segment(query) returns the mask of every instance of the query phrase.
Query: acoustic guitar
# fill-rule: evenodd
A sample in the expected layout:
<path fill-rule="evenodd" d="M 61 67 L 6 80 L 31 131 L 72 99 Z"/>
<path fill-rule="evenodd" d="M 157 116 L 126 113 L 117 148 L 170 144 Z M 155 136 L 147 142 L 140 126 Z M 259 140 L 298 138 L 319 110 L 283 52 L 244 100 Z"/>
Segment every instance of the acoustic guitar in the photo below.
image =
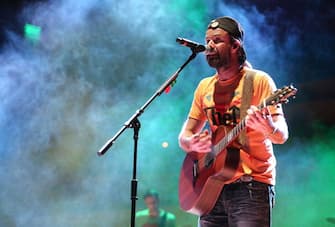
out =
<path fill-rule="evenodd" d="M 208 153 L 203 153 L 191 152 L 187 153 L 182 165 L 179 180 L 179 199 L 180 207 L 185 211 L 193 214 L 200 215 L 208 213 L 213 207 L 216 201 L 219 196 L 224 185 L 223 181 L 224 181 L 230 178 L 234 175 L 234 168 L 227 166 L 228 152 L 230 152 L 234 157 L 234 152 L 239 152 L 239 150 L 230 150 L 228 147 L 237 137 L 246 126 L 246 121 L 244 117 L 232 130 L 227 133 L 221 133 L 216 135 L 213 141 L 212 151 Z M 261 110 L 270 105 L 276 105 L 280 103 L 288 103 L 288 98 L 292 97 L 296 94 L 297 90 L 293 85 L 289 85 L 277 90 L 260 104 L 257 108 Z"/>

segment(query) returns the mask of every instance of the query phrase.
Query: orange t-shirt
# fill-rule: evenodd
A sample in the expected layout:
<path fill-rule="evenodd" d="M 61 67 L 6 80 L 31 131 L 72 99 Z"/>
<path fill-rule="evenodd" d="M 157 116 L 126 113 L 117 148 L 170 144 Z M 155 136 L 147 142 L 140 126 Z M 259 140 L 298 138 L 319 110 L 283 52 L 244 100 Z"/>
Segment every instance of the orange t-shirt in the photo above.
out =
<path fill-rule="evenodd" d="M 251 100 L 251 105 L 258 106 L 277 89 L 275 83 L 269 75 L 262 71 L 245 68 L 242 70 L 243 76 L 234 92 L 232 100 L 225 113 L 216 112 L 213 96 L 215 83 L 219 80 L 217 74 L 213 76 L 202 79 L 194 93 L 194 99 L 189 114 L 189 118 L 191 118 L 203 121 L 207 121 L 212 132 L 214 132 L 219 125 L 225 125 L 230 128 L 234 127 L 228 125 L 235 125 L 240 122 L 240 113 L 239 113 L 244 80 L 246 73 L 250 70 L 255 71 L 253 83 L 253 94 Z M 240 152 L 240 164 L 234 176 L 225 183 L 233 182 L 246 173 L 246 168 L 241 168 L 247 166 L 248 172 L 255 180 L 273 185 L 275 184 L 275 172 L 276 160 L 273 151 L 273 147 L 271 141 L 263 134 L 247 127 L 246 135 L 248 140 L 248 151 L 241 149 Z M 272 115 L 279 114 L 283 114 L 282 108 L 280 104 L 273 106 L 268 106 L 269 110 Z"/>

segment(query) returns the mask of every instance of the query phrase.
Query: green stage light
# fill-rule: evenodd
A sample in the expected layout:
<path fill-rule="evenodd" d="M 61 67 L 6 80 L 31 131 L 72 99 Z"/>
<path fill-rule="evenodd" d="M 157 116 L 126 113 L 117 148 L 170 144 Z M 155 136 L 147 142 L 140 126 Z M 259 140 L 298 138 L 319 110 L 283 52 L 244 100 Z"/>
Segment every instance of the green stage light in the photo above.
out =
<path fill-rule="evenodd" d="M 24 34 L 25 38 L 29 40 L 34 42 L 34 43 L 39 41 L 40 39 L 41 31 L 41 27 L 34 25 L 30 24 L 26 23 L 28 24 L 25 24 L 24 29 Z"/>

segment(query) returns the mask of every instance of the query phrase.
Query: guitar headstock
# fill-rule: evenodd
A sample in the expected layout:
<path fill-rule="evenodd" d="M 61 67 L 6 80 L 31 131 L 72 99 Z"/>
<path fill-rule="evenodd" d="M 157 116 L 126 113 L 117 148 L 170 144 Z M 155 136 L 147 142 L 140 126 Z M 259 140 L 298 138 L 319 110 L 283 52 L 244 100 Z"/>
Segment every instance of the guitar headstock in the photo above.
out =
<path fill-rule="evenodd" d="M 288 103 L 290 97 L 295 98 L 295 94 L 297 93 L 297 89 L 292 85 L 288 85 L 290 86 L 285 86 L 277 90 L 269 97 L 265 100 L 265 105 L 274 105 L 282 103 Z"/>

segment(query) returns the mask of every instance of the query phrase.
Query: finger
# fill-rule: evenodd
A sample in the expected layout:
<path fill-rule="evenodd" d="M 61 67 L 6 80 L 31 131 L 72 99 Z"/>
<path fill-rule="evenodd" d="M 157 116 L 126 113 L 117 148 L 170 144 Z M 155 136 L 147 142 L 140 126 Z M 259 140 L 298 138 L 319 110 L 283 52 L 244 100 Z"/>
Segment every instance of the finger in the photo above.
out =
<path fill-rule="evenodd" d="M 197 147 L 197 150 L 201 152 L 206 153 L 211 151 L 211 144 L 209 143 L 205 143 L 207 144 L 201 144 L 200 146 L 200 143 Z"/>
<path fill-rule="evenodd" d="M 270 111 L 269 111 L 268 107 L 266 107 L 262 109 L 263 116 L 264 115 L 269 116 L 270 115 Z"/>
<path fill-rule="evenodd" d="M 255 116 L 257 120 L 263 119 L 263 115 L 261 111 L 258 110 L 254 112 L 254 116 Z"/>
<path fill-rule="evenodd" d="M 250 109 L 254 111 L 254 112 L 258 110 L 258 108 L 256 106 L 252 105 L 251 104 Z"/>
<path fill-rule="evenodd" d="M 209 131 L 207 129 L 205 130 L 204 131 L 200 133 L 200 138 L 203 138 L 208 136 L 209 135 Z"/>
<path fill-rule="evenodd" d="M 202 134 L 200 132 L 192 135 L 192 139 L 196 140 L 200 138 L 200 134 Z"/>
<path fill-rule="evenodd" d="M 268 119 L 269 115 L 266 113 L 268 112 L 262 111 L 262 115 L 263 119 Z"/>
<path fill-rule="evenodd" d="M 249 108 L 247 111 L 248 116 L 249 115 L 252 115 L 253 113 L 252 109 Z"/>

